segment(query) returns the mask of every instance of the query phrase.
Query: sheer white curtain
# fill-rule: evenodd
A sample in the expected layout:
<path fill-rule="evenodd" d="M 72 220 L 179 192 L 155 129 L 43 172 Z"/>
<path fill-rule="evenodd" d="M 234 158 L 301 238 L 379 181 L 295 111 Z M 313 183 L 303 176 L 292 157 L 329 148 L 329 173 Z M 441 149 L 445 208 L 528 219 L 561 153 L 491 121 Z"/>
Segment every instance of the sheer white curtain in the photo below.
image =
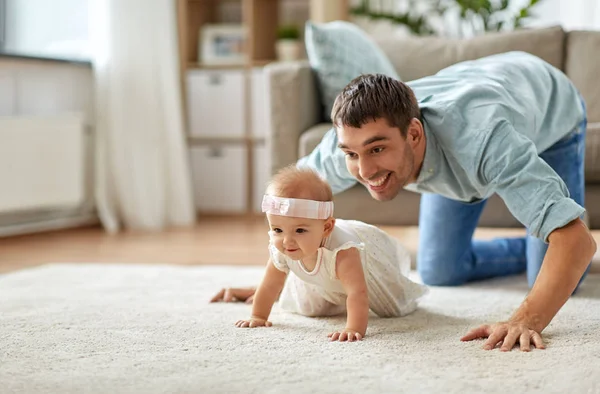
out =
<path fill-rule="evenodd" d="M 108 232 L 115 232 L 122 228 L 148 230 L 160 230 L 169 226 L 190 225 L 195 219 L 190 172 L 183 125 L 181 91 L 178 74 L 176 7 L 173 0 L 90 0 L 90 29 L 91 49 L 96 80 L 96 199 L 101 221 Z"/>

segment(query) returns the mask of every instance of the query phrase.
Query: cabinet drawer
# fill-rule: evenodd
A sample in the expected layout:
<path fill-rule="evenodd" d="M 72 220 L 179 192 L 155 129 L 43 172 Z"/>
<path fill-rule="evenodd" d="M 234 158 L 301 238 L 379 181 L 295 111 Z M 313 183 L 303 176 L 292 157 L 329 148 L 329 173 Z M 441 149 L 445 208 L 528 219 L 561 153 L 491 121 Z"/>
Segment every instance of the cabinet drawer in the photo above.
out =
<path fill-rule="evenodd" d="M 246 211 L 247 197 L 247 185 L 246 168 L 247 152 L 245 146 L 227 145 L 206 145 L 191 148 L 191 160 L 195 202 L 197 210 L 203 212 L 241 213 Z"/>
<path fill-rule="evenodd" d="M 254 147 L 253 158 L 253 203 L 252 203 L 254 211 L 260 213 L 261 211 L 261 202 L 267 185 L 271 177 L 271 164 L 270 151 L 267 144 L 263 143 Z"/>
<path fill-rule="evenodd" d="M 245 135 L 245 116 L 244 103 L 245 90 L 244 81 L 244 70 L 194 70 L 188 72 L 187 77 L 187 107 L 189 129 L 190 135 L 197 137 L 240 137 Z"/>

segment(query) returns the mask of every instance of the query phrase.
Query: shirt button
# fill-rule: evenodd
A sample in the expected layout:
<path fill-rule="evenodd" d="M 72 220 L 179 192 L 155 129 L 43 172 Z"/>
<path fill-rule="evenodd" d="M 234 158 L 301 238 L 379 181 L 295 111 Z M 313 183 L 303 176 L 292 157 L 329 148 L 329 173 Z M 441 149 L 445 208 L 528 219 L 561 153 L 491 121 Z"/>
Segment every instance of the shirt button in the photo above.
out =
<path fill-rule="evenodd" d="M 433 173 L 434 171 L 434 170 L 430 168 L 428 171 L 429 173 Z"/>

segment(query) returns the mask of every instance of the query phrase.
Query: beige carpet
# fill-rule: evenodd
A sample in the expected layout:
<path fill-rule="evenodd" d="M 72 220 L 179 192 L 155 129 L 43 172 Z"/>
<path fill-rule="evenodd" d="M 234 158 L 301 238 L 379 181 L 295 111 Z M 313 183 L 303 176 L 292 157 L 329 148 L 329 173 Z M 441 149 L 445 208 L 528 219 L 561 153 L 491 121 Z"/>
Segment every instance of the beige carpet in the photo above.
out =
<path fill-rule="evenodd" d="M 482 342 L 461 343 L 458 339 L 469 328 L 484 321 L 506 318 L 527 291 L 524 277 L 492 281 L 459 288 L 434 288 L 424 300 L 419 311 L 403 319 L 371 319 L 367 339 L 358 343 L 329 343 L 326 336 L 327 331 L 344 326 L 344 319 L 314 319 L 283 313 L 276 309 L 272 317 L 273 328 L 235 329 L 233 321 L 248 316 L 251 307 L 243 304 L 208 304 L 207 299 L 224 284 L 246 285 L 256 283 L 261 275 L 260 268 L 91 265 L 52 265 L 0 276 L 0 393 L 345 393 L 432 392 L 451 393 L 478 392 L 515 393 L 600 393 L 600 275 L 590 276 L 578 295 L 573 297 L 545 333 L 548 349 L 543 351 L 501 353 L 497 351 L 486 352 L 480 349 Z"/>

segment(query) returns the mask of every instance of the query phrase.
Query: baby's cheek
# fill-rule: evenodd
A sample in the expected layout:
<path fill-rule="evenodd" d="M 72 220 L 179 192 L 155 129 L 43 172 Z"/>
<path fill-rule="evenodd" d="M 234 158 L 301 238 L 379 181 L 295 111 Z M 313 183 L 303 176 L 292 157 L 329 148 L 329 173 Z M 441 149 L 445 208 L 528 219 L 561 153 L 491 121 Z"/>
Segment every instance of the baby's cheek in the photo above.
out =
<path fill-rule="evenodd" d="M 314 252 L 321 246 L 322 238 L 320 237 L 311 236 L 310 238 L 308 237 L 305 238 L 302 243 L 303 243 L 302 248 L 305 252 L 309 253 L 313 253 Z"/>
<path fill-rule="evenodd" d="M 274 246 L 281 252 L 283 251 L 283 240 L 279 237 L 275 237 L 271 239 L 271 240 Z"/>

